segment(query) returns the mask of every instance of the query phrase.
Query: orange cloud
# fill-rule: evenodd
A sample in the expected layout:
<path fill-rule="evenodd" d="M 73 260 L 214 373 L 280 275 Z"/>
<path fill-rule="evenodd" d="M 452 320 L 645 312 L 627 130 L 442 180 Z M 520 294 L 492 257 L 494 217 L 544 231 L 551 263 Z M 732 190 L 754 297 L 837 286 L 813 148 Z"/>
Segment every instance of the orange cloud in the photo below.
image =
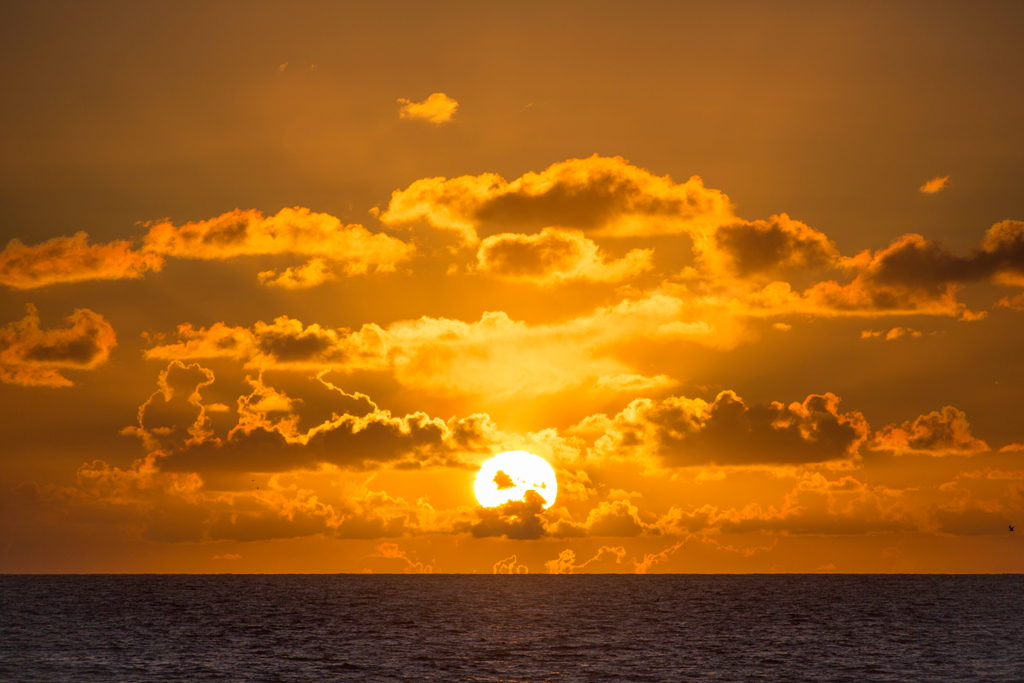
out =
<path fill-rule="evenodd" d="M 118 240 L 105 244 L 89 244 L 87 233 L 79 232 L 71 237 L 58 237 L 30 248 L 16 239 L 10 241 L 7 246 L 0 254 L 0 283 L 16 289 L 30 289 L 58 283 L 66 283 L 90 280 L 112 280 L 130 278 L 141 278 L 146 271 L 160 271 L 164 261 L 158 254 L 134 252 L 129 241 Z"/>
<path fill-rule="evenodd" d="M 595 155 L 585 159 L 573 159 L 553 165 L 539 173 L 528 173 L 510 182 L 495 174 L 417 180 L 405 189 L 393 192 L 388 208 L 379 218 L 386 224 L 395 226 L 424 223 L 437 229 L 455 232 L 466 244 L 477 244 L 477 230 L 483 227 L 526 228 L 534 229 L 553 226 L 581 229 L 595 235 L 627 236 L 682 233 L 718 225 L 733 220 L 732 207 L 727 197 L 719 191 L 705 188 L 697 176 L 679 185 L 668 176 L 660 177 L 630 164 L 621 157 L 606 158 Z"/>
<path fill-rule="evenodd" d="M 850 476 L 844 476 L 837 480 L 828 480 L 818 472 L 800 481 L 794 489 L 786 495 L 781 507 L 769 506 L 766 510 L 754 502 L 739 510 L 716 511 L 711 523 L 724 533 L 746 533 L 767 531 L 786 534 L 840 535 L 863 534 L 918 528 L 919 524 L 908 511 L 903 499 L 903 491 L 882 486 L 869 486 Z"/>
<path fill-rule="evenodd" d="M 811 463 L 853 457 L 869 432 L 868 424 L 859 412 L 838 413 L 839 397 L 829 393 L 809 396 L 801 403 L 747 406 L 733 391 L 722 391 L 711 404 L 698 398 L 670 397 L 662 400 L 636 399 L 616 416 L 596 415 L 588 417 L 572 428 L 569 432 L 594 437 L 592 453 L 600 459 L 625 459 L 664 463 L 670 467 L 713 463 L 721 465 Z"/>
<path fill-rule="evenodd" d="M 922 332 L 912 328 L 902 327 L 894 327 L 887 331 L 883 330 L 865 330 L 861 332 L 860 337 L 864 339 L 884 337 L 885 341 L 891 341 L 905 336 L 916 337 L 924 336 Z"/>
<path fill-rule="evenodd" d="M 493 564 L 493 574 L 528 574 L 529 570 L 527 566 L 523 564 L 518 564 L 517 556 L 514 554 Z"/>
<path fill-rule="evenodd" d="M 833 265 L 840 258 L 835 244 L 819 231 L 791 218 L 784 213 L 765 221 L 737 221 L 719 226 L 712 231 L 696 235 L 694 247 L 702 266 L 714 273 L 729 273 L 741 278 L 754 279 L 786 271 L 815 268 Z"/>
<path fill-rule="evenodd" d="M 398 102 L 403 105 L 400 110 L 400 119 L 415 119 L 424 120 L 437 125 L 450 122 L 459 107 L 458 102 L 443 93 L 434 93 L 422 102 L 415 102 L 405 99 L 399 99 Z"/>
<path fill-rule="evenodd" d="M 639 515 L 639 509 L 627 499 L 621 500 L 603 501 L 588 513 L 587 519 L 582 523 L 575 523 L 565 518 L 559 519 L 549 526 L 548 533 L 556 537 L 592 536 L 599 537 L 630 537 L 648 533 L 657 535 L 662 532 L 657 526 L 643 522 Z"/>
<path fill-rule="evenodd" d="M 434 569 L 432 565 L 415 561 L 408 557 L 407 552 L 401 550 L 396 543 L 383 543 L 377 546 L 377 552 L 363 558 L 363 560 L 377 561 L 377 566 L 383 565 L 386 573 L 395 573 L 393 568 L 398 567 L 403 573 L 424 574 L 433 573 Z M 380 560 L 390 560 L 395 561 L 381 563 Z"/>
<path fill-rule="evenodd" d="M 258 281 L 264 286 L 288 289 L 304 289 L 314 287 L 336 278 L 324 258 L 317 257 L 298 267 L 289 267 L 280 274 L 275 270 L 258 272 Z"/>
<path fill-rule="evenodd" d="M 595 556 L 580 564 L 576 564 L 576 555 L 573 550 L 567 549 L 561 552 L 558 558 L 545 562 L 545 570 L 550 574 L 566 574 L 581 573 L 584 568 L 591 564 L 614 558 L 614 564 L 620 564 L 622 559 L 626 554 L 626 549 L 620 546 L 616 547 L 602 546 Z"/>
<path fill-rule="evenodd" d="M 87 309 L 77 309 L 67 320 L 68 328 L 43 330 L 35 307 L 29 304 L 25 318 L 0 329 L 0 382 L 25 386 L 42 386 L 57 387 L 70 386 L 74 384 L 62 374 L 64 370 L 91 370 L 107 361 L 111 350 L 116 344 L 116 334 L 109 322 L 101 315 Z"/>
<path fill-rule="evenodd" d="M 668 547 L 658 553 L 649 554 L 645 554 L 643 560 L 639 562 L 633 560 L 636 574 L 647 574 L 649 569 L 656 564 L 666 561 L 671 555 L 684 546 L 685 541 L 679 541 Z"/>
<path fill-rule="evenodd" d="M 947 187 L 950 176 L 947 176 L 941 177 L 936 177 L 924 183 L 919 189 L 921 193 L 930 194 L 934 194 Z"/>
<path fill-rule="evenodd" d="M 143 241 L 143 252 L 190 259 L 227 259 L 240 256 L 275 254 L 293 254 L 326 258 L 341 263 L 347 275 L 366 273 L 371 267 L 379 271 L 392 271 L 398 263 L 411 257 L 415 247 L 381 233 L 374 234 L 357 224 L 343 225 L 339 219 L 328 214 L 312 212 L 305 207 L 284 208 L 274 216 L 266 217 L 257 210 L 235 210 L 209 220 L 188 223 L 177 227 L 167 220 L 150 223 Z"/>
<path fill-rule="evenodd" d="M 971 434 L 965 413 L 951 406 L 946 406 L 942 410 L 919 416 L 912 421 L 904 422 L 901 426 L 889 425 L 876 433 L 871 443 L 873 449 L 890 451 L 896 455 L 917 454 L 938 456 L 949 455 L 969 455 L 990 450 L 988 445 Z"/>
<path fill-rule="evenodd" d="M 319 378 L 348 409 L 334 411 L 330 417 L 307 428 L 300 427 L 302 402 L 264 383 L 262 377 L 246 377 L 253 391 L 237 398 L 237 423 L 216 437 L 208 413 L 228 409 L 224 406 L 204 404 L 199 390 L 213 383 L 213 373 L 195 364 L 188 366 L 174 360 L 158 381 L 162 389 L 152 395 L 139 410 L 138 426 L 126 427 L 122 433 L 140 436 L 149 449 L 160 448 L 167 452 L 161 461 L 165 471 L 283 472 L 329 464 L 350 469 L 372 469 L 386 466 L 410 469 L 428 466 L 468 467 L 467 458 L 490 452 L 504 437 L 485 413 L 446 421 L 418 412 L 399 417 L 376 405 L 366 394 L 350 394 Z M 169 398 L 188 396 L 189 410 L 170 404 Z M 173 380 L 180 389 L 166 389 Z M 165 401 L 156 400 L 162 394 Z"/>
<path fill-rule="evenodd" d="M 196 328 L 188 324 L 178 326 L 178 343 L 157 345 L 146 352 L 147 359 L 169 359 L 234 358 L 253 368 L 303 370 L 334 368 L 339 371 L 390 370 L 401 384 L 445 394 L 546 394 L 587 384 L 605 389 L 629 390 L 670 385 L 672 380 L 662 375 L 650 379 L 636 373 L 627 363 L 616 356 L 617 346 L 636 339 L 691 340 L 710 345 L 732 343 L 731 330 L 719 335 L 716 328 L 703 321 L 682 323 L 679 319 L 690 314 L 678 298 L 657 294 L 635 301 L 626 301 L 565 322 L 531 325 L 510 319 L 504 312 L 487 312 L 476 322 L 424 317 L 417 320 L 394 322 L 385 329 L 370 323 L 356 331 L 331 329 L 281 316 L 271 324 L 259 322 L 250 329 L 217 323 L 209 328 Z"/>
<path fill-rule="evenodd" d="M 597 282 L 617 282 L 634 277 L 653 268 L 651 249 L 634 249 L 620 259 L 609 261 L 594 242 L 586 237 L 581 231 L 547 228 L 534 235 L 504 233 L 483 239 L 477 257 L 477 270 L 501 279 L 543 285 L 551 285 L 574 280 Z"/>

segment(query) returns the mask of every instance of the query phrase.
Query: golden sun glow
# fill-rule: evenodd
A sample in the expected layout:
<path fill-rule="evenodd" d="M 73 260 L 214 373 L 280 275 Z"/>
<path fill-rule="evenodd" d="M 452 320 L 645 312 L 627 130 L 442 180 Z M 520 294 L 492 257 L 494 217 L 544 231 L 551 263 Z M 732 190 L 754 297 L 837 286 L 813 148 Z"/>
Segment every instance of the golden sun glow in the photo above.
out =
<path fill-rule="evenodd" d="M 499 454 L 484 462 L 476 478 L 474 489 L 476 497 L 483 507 L 495 507 L 511 501 L 521 500 L 528 490 L 533 490 L 543 498 L 545 508 L 551 507 L 557 497 L 557 482 L 555 472 L 549 463 L 542 458 L 526 451 L 508 451 Z"/>

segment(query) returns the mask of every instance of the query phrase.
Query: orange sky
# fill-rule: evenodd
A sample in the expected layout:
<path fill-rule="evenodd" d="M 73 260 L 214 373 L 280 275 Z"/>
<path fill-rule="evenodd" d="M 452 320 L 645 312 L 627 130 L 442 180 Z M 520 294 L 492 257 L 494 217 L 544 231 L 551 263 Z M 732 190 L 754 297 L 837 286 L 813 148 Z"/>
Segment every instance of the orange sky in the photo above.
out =
<path fill-rule="evenodd" d="M 1024 169 L 1024 64 L 1017 55 L 1024 10 L 1007 3 L 844 4 L 548 3 L 500 7 L 484 4 L 184 3 L 160 9 L 109 3 L 8 7 L 0 11 L 0 67 L 6 104 L 0 113 L 0 572 L 1024 572 L 1024 515 L 1024 212 L 1019 187 Z M 535 497 L 484 509 L 473 498 L 474 475 L 484 459 L 510 449 L 543 456 L 558 473 L 558 500 L 545 510 Z"/>

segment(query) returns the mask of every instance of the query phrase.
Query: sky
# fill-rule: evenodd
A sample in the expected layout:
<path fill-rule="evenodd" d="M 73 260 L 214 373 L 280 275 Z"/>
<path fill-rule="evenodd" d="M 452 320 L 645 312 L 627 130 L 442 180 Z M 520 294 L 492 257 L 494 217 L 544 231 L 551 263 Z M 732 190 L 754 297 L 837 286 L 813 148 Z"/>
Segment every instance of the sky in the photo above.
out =
<path fill-rule="evenodd" d="M 105 2 L 4 4 L 0 14 L 0 410 L 0 572 L 394 572 L 477 573 L 1024 572 L 1024 501 L 1024 203 L 1023 61 L 1019 57 L 1024 8 L 1016 3 L 320 3 L 186 2 L 160 7 Z M 541 456 L 555 471 L 558 498 L 550 505 L 534 492 L 489 508 L 474 497 L 474 477 L 489 457 L 514 449 Z"/>

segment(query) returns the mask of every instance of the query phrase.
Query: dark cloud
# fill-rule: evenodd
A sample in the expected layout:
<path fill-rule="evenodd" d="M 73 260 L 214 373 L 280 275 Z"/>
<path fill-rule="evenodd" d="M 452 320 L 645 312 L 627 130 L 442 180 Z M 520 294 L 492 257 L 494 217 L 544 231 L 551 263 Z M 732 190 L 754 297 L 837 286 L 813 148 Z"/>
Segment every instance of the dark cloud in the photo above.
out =
<path fill-rule="evenodd" d="M 28 386 L 69 386 L 73 383 L 61 374 L 65 369 L 90 370 L 107 361 L 110 351 L 116 344 L 116 335 L 111 325 L 103 316 L 88 309 L 77 309 L 67 320 L 68 328 L 43 330 L 34 306 L 29 305 L 25 318 L 0 329 L 0 381 Z"/>
<path fill-rule="evenodd" d="M 774 272 L 784 269 L 820 267 L 831 264 L 839 256 L 835 246 L 824 234 L 782 214 L 767 221 L 738 221 L 718 228 L 713 235 L 714 246 L 726 257 L 732 270 L 740 277 L 747 277 Z"/>
<path fill-rule="evenodd" d="M 969 424 L 964 413 L 951 406 L 946 406 L 940 411 L 935 411 L 899 425 L 889 425 L 876 433 L 871 443 L 871 447 L 878 450 L 887 450 L 899 455 L 907 454 L 944 455 L 968 455 L 989 450 L 988 445 L 983 441 L 974 437 L 971 433 Z"/>
<path fill-rule="evenodd" d="M 675 397 L 662 400 L 638 399 L 613 418 L 598 416 L 589 418 L 573 429 L 582 433 L 599 428 L 610 438 L 597 445 L 605 455 L 625 457 L 652 455 L 660 457 L 667 466 L 682 466 L 713 463 L 720 465 L 789 464 L 824 462 L 853 456 L 868 433 L 868 426 L 860 412 L 838 413 L 839 398 L 833 394 L 809 395 L 802 403 L 759 405 L 748 406 L 734 392 L 724 391 L 710 404 L 697 400 Z"/>
<path fill-rule="evenodd" d="M 463 523 L 455 528 L 461 531 L 469 531 L 475 538 L 492 537 L 503 537 L 520 540 L 542 538 L 546 533 L 544 520 L 541 514 L 544 508 L 544 499 L 533 490 L 527 490 L 521 500 L 511 501 L 499 506 L 487 508 L 480 508 L 476 511 L 480 521 L 473 523 Z"/>

